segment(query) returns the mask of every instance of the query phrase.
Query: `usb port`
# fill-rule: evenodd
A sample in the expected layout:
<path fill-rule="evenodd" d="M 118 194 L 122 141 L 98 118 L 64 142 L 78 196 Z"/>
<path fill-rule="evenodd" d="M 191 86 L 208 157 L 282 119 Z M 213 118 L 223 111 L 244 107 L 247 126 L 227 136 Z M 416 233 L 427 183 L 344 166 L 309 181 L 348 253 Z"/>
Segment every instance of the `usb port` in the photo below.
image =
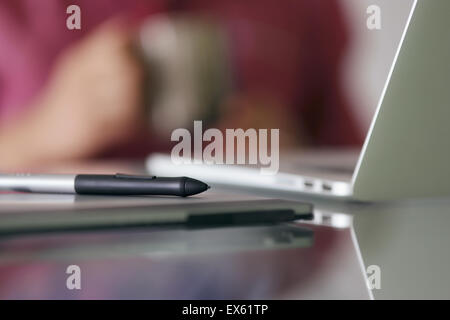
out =
<path fill-rule="evenodd" d="M 330 184 L 326 183 L 322 183 L 322 189 L 325 191 L 330 191 L 332 190 L 332 186 Z"/>
<path fill-rule="evenodd" d="M 313 183 L 312 181 L 305 181 L 304 184 L 305 187 L 312 188 L 314 184 Z"/>

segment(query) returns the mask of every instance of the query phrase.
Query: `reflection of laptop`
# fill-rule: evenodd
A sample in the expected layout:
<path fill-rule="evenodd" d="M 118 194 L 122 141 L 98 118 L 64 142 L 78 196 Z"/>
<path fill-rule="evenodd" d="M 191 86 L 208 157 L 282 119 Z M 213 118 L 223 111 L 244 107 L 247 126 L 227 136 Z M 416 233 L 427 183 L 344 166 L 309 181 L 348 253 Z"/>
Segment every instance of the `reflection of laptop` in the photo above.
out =
<path fill-rule="evenodd" d="M 167 175 L 185 175 L 202 179 L 212 184 L 238 185 L 247 187 L 312 194 L 324 196 L 365 200 L 382 200 L 417 197 L 450 195 L 450 41 L 445 38 L 450 26 L 447 15 L 450 10 L 450 0 L 436 0 L 432 1 L 418 0 L 413 6 L 374 118 L 353 174 L 345 174 L 344 169 L 337 175 L 328 176 L 322 165 L 316 165 L 323 177 L 317 177 L 310 170 L 307 177 L 300 164 L 293 166 L 296 162 L 301 162 L 301 157 L 285 156 L 281 155 L 281 171 L 277 175 L 269 176 L 260 175 L 259 170 L 239 167 L 196 165 L 174 165 L 168 157 L 155 155 L 147 160 L 147 168 L 152 174 Z M 333 156 L 322 155 L 332 161 L 340 161 Z M 288 167 L 287 171 L 283 170 L 284 165 Z"/>

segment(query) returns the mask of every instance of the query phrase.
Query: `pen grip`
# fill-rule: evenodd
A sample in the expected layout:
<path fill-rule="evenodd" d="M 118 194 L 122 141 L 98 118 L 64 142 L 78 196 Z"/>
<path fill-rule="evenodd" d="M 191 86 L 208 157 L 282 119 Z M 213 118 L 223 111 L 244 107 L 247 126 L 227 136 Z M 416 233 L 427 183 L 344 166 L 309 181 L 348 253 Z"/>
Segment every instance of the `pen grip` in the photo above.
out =
<path fill-rule="evenodd" d="M 115 175 L 77 175 L 75 179 L 75 189 L 76 193 L 81 194 L 110 195 L 164 195 L 185 196 L 185 177 L 163 177 L 159 178 L 155 177 L 138 177 Z"/>

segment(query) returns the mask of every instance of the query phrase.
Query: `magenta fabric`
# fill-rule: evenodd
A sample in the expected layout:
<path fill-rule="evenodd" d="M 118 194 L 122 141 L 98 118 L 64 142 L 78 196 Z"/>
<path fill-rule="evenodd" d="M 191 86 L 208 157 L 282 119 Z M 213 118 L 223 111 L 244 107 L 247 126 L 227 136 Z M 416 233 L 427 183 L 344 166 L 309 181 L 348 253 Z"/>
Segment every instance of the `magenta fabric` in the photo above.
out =
<path fill-rule="evenodd" d="M 93 1 L 85 0 L 72 1 L 64 0 L 47 0 L 43 1 L 27 0 L 5 0 L 0 3 L 0 121 L 7 119 L 23 110 L 36 95 L 45 83 L 56 57 L 67 46 L 95 28 L 98 24 L 119 13 L 132 15 L 138 12 L 142 12 L 142 8 L 149 12 L 160 2 L 154 1 L 150 4 L 143 0 L 116 1 L 112 0 L 97 0 Z M 66 25 L 66 8 L 73 3 L 80 6 L 82 13 L 82 30 L 67 30 Z"/>
<path fill-rule="evenodd" d="M 231 40 L 234 78 L 237 90 L 269 93 L 291 108 L 292 114 L 309 133 L 311 143 L 318 145 L 357 145 L 361 143 L 361 136 L 340 83 L 340 63 L 347 47 L 347 31 L 337 0 L 287 0 L 283 1 L 269 0 L 249 1 L 229 0 L 155 1 L 135 0 L 79 0 L 75 1 L 59 0 L 3 0 L 0 4 L 0 124 L 27 108 L 46 82 L 55 59 L 63 49 L 93 29 L 100 23 L 118 14 L 124 14 L 135 20 L 152 13 L 173 11 L 190 12 L 212 16 L 225 27 Z M 66 28 L 66 7 L 71 4 L 80 5 L 82 12 L 82 30 L 73 31 Z"/>

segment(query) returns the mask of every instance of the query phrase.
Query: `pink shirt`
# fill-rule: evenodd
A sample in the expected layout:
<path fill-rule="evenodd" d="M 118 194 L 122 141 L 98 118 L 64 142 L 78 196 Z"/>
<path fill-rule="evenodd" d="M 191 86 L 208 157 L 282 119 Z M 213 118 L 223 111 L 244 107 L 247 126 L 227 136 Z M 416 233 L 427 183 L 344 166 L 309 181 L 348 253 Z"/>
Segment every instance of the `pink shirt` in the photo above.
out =
<path fill-rule="evenodd" d="M 4 120 L 26 108 L 32 98 L 35 97 L 46 81 L 53 63 L 58 55 L 67 45 L 77 40 L 107 18 L 119 13 L 128 12 L 132 14 L 143 8 L 149 12 L 152 7 L 157 8 L 156 4 L 161 1 L 153 1 L 152 5 L 148 5 L 145 0 L 129 0 L 125 1 L 103 0 L 90 1 L 86 0 L 47 0 L 43 1 L 27 0 L 4 0 L 0 4 L 0 121 Z M 82 30 L 68 30 L 66 26 L 66 20 L 68 16 L 65 9 L 72 4 L 77 4 L 81 7 Z"/>
<path fill-rule="evenodd" d="M 0 4 L 0 124 L 25 109 L 44 86 L 56 57 L 67 46 L 95 28 L 98 24 L 119 13 L 125 13 L 136 19 L 155 12 L 180 11 L 211 15 L 226 28 L 232 41 L 232 64 L 237 90 L 246 91 L 256 90 L 270 93 L 291 108 L 290 112 L 310 134 L 312 143 L 323 145 L 357 145 L 361 143 L 361 136 L 340 85 L 340 62 L 345 52 L 347 41 L 345 26 L 337 0 L 283 0 L 246 0 L 189 0 L 170 1 L 166 0 L 69 0 L 3 0 Z M 74 3 L 81 7 L 82 29 L 74 31 L 66 29 L 66 7 Z"/>

